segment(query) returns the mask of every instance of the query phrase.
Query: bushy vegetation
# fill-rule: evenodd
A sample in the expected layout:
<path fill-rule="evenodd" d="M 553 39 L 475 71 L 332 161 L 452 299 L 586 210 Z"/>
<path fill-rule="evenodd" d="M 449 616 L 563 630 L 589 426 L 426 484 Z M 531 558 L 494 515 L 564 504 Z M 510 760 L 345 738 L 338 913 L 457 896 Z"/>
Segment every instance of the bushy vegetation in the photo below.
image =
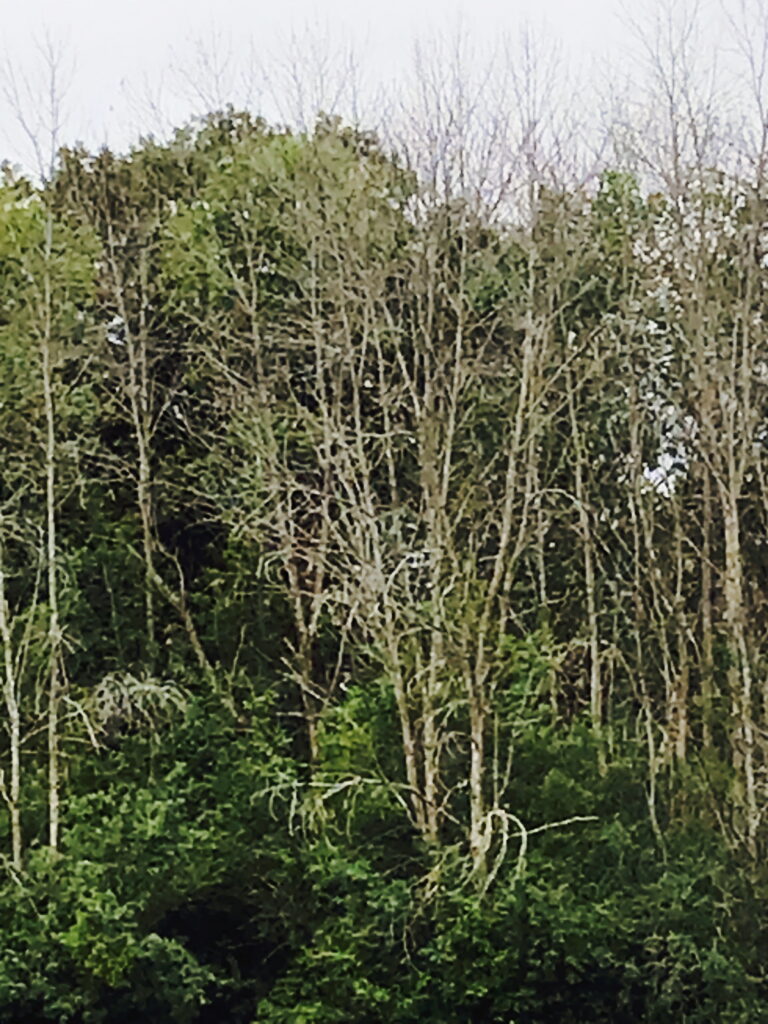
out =
<path fill-rule="evenodd" d="M 654 191 L 628 169 L 607 170 L 586 186 L 536 179 L 496 197 L 436 175 L 430 180 L 368 135 L 326 117 L 302 134 L 228 110 L 125 154 L 62 150 L 53 177 L 38 188 L 8 172 L 0 193 L 0 624 L 5 730 L 1 739 L 0 1022 L 474 1023 L 768 1020 L 766 826 L 765 552 L 768 377 L 764 180 L 692 164 L 679 184 Z"/>

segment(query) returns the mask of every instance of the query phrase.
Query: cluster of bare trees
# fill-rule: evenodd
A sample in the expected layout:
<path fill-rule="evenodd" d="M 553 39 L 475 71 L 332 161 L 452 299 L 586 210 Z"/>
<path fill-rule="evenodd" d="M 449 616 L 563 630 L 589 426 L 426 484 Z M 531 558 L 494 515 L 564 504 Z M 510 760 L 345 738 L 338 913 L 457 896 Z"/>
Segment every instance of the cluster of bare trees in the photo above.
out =
<path fill-rule="evenodd" d="M 394 158 L 364 133 L 324 119 L 312 133 L 295 134 L 227 113 L 163 146 L 151 143 L 124 158 L 69 152 L 40 193 L 39 237 L 24 242 L 29 297 L 23 323 L 10 312 L 2 324 L 7 346 L 21 346 L 37 380 L 36 476 L 41 520 L 34 586 L 9 583 L 6 552 L 19 541 L 10 521 L 19 502 L 6 475 L 0 524 L 0 623 L 8 736 L 5 787 L 15 867 L 21 867 L 22 723 L 34 734 L 41 720 L 23 711 L 22 693 L 39 690 L 44 675 L 50 846 L 59 844 L 63 704 L 88 727 L 88 680 L 68 692 L 66 631 L 60 604 L 59 518 L 76 486 L 68 466 L 80 448 L 94 452 L 90 471 L 132 494 L 142 583 L 134 597 L 143 610 L 142 671 L 150 678 L 163 670 L 162 619 L 173 617 L 206 684 L 232 703 L 225 652 L 207 649 L 189 574 L 160 522 L 174 501 L 260 552 L 264 586 L 278 590 L 287 610 L 285 670 L 293 683 L 311 771 L 322 775 L 324 722 L 356 686 L 385 688 L 401 744 L 402 778 L 388 780 L 417 832 L 435 846 L 458 827 L 465 835 L 474 872 L 485 881 L 513 835 L 526 834 L 514 804 L 515 745 L 536 707 L 548 707 L 565 726 L 585 716 L 603 773 L 631 738 L 645 743 L 650 814 L 661 834 L 658 783 L 718 757 L 729 765 L 728 788 L 702 801 L 732 843 L 758 855 L 766 795 L 765 564 L 768 352 L 764 306 L 767 278 L 764 134 L 728 131 L 690 69 L 686 32 L 673 45 L 652 50 L 652 85 L 666 102 L 651 134 L 624 118 L 596 150 L 590 133 L 572 140 L 548 102 L 529 40 L 502 87 L 424 72 L 412 120 L 400 119 L 402 149 Z M 56 400 L 85 378 L 104 418 L 122 424 L 118 448 L 64 436 Z M 61 240 L 68 230 L 85 249 L 95 297 L 72 298 Z M 743 45 L 755 99 L 763 103 L 762 50 Z M 44 658 L 28 659 L 39 604 L 45 607 Z M 516 651 L 533 641 L 547 670 L 520 669 Z M 84 319 L 87 345 L 62 356 Z"/>
<path fill-rule="evenodd" d="M 602 771 L 617 754 L 629 720 L 647 745 L 649 807 L 656 821 L 656 778 L 720 743 L 733 763 L 736 813 L 716 808 L 729 837 L 757 849 L 762 759 L 753 690 L 759 655 L 759 590 L 738 532 L 745 516 L 762 516 L 759 505 L 747 502 L 747 483 L 761 480 L 761 320 L 758 296 L 765 272 L 752 238 L 759 222 L 754 190 L 720 175 L 704 178 L 673 203 L 666 195 L 645 199 L 629 173 L 605 174 L 597 193 L 540 190 L 534 220 L 523 226 L 500 227 L 460 198 L 413 211 L 408 174 L 375 161 L 362 140 L 320 132 L 308 146 L 312 178 L 297 169 L 287 183 L 297 257 L 274 272 L 285 290 L 282 310 L 270 314 L 270 249 L 254 208 L 230 216 L 220 287 L 238 301 L 193 323 L 229 398 L 228 470 L 238 487 L 226 494 L 229 523 L 278 555 L 293 620 L 290 666 L 307 728 L 309 763 L 322 766 L 322 722 L 361 674 L 390 686 L 402 744 L 406 804 L 415 827 L 432 843 L 463 820 L 475 870 L 484 876 L 494 844 L 521 830 L 510 795 L 515 737 L 531 700 L 551 701 L 559 716 L 588 715 Z M 510 707 L 509 646 L 535 633 L 549 650 L 550 673 L 535 692 Z M 378 206 L 383 186 L 391 202 Z"/>

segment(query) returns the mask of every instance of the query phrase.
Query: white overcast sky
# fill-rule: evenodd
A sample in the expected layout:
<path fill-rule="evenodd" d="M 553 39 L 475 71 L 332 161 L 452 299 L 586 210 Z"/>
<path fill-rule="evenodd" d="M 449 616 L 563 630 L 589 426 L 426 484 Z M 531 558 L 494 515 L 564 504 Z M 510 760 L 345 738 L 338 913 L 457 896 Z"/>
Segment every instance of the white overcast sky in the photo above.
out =
<path fill-rule="evenodd" d="M 61 142 L 78 139 L 93 147 L 105 142 L 120 149 L 140 131 L 159 131 L 161 112 L 166 123 L 178 124 L 206 104 L 195 91 L 237 103 L 243 99 L 243 70 L 277 61 L 291 51 L 291 38 L 301 39 L 297 49 L 334 53 L 352 44 L 368 82 L 397 80 L 413 58 L 414 41 L 451 36 L 459 29 L 477 45 L 477 61 L 482 62 L 482 50 L 506 35 L 514 39 L 527 23 L 547 39 L 556 37 L 562 44 L 563 61 L 589 66 L 591 61 L 608 55 L 620 65 L 638 45 L 626 20 L 627 4 L 620 0 L 324 0 L 317 3 L 310 0 L 0 0 L 0 49 L 15 71 L 17 84 L 31 122 L 40 103 L 33 98 L 42 79 L 41 45 L 48 38 L 63 55 L 63 79 L 67 81 Z M 31 158 L 6 95 L 0 98 L 0 156 L 26 165 Z M 271 119 L 279 119 L 272 81 L 272 95 L 259 90 L 257 73 L 252 76 L 252 108 Z M 200 69 L 200 48 L 219 54 L 211 60 L 221 73 L 218 88 L 211 73 Z M 708 8 L 706 23 L 717 34 L 718 7 L 716 2 Z M 636 0 L 628 8 L 637 12 L 644 0 Z"/>

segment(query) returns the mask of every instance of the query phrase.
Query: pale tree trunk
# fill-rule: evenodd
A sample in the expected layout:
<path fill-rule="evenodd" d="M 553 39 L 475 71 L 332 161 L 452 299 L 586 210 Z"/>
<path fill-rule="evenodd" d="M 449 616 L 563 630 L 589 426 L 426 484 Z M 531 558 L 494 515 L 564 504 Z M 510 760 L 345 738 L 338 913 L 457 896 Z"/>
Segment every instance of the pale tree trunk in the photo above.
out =
<path fill-rule="evenodd" d="M 7 787 L 3 783 L 3 795 L 8 806 L 11 833 L 12 865 L 17 872 L 23 869 L 23 837 L 21 813 L 21 723 L 19 686 L 14 663 L 10 613 L 6 595 L 5 554 L 3 540 L 0 536 L 0 638 L 3 648 L 4 685 L 3 689 L 8 720 L 10 775 Z"/>
<path fill-rule="evenodd" d="M 724 583 L 725 619 L 732 645 L 731 662 L 728 668 L 728 681 L 736 724 L 733 750 L 735 767 L 743 777 L 746 844 L 751 855 L 756 855 L 756 835 L 759 816 L 757 800 L 755 770 L 755 740 L 753 718 L 752 678 L 744 620 L 743 572 L 738 509 L 734 493 L 723 494 L 723 507 L 725 551 L 725 576 Z"/>
<path fill-rule="evenodd" d="M 425 680 L 421 688 L 421 700 L 426 838 L 432 843 L 438 840 L 439 747 L 440 739 L 438 734 L 437 717 L 441 686 L 440 680 L 444 669 L 443 636 L 444 624 L 440 613 L 441 603 L 439 589 L 441 584 L 440 571 L 445 544 L 442 520 L 443 516 L 442 497 L 437 476 L 438 450 L 436 414 L 428 380 L 424 403 L 425 421 L 420 430 L 421 487 L 430 564 L 430 620 L 427 627 L 428 643 L 427 663 L 421 668 Z"/>
<path fill-rule="evenodd" d="M 522 357 L 515 397 L 515 408 L 505 454 L 503 501 L 497 517 L 498 543 L 474 635 L 468 639 L 472 668 L 468 684 L 471 735 L 470 784 L 470 852 L 474 871 L 481 884 L 487 873 L 490 837 L 488 829 L 488 813 L 484 792 L 485 733 L 492 662 L 499 652 L 501 643 L 508 629 L 509 597 L 515 565 L 527 532 L 532 477 L 523 465 L 526 450 L 530 451 L 529 440 L 535 433 L 535 422 L 532 418 L 532 409 L 538 397 L 535 392 L 536 371 L 546 345 L 545 326 L 534 322 L 533 303 L 531 303 L 522 348 Z M 521 486 L 521 476 L 526 482 Z"/>
<path fill-rule="evenodd" d="M 313 682 L 312 652 L 314 640 L 311 617 L 311 609 L 306 608 L 311 596 L 305 593 L 302 576 L 299 570 L 299 557 L 298 542 L 292 533 L 293 524 L 289 516 L 280 515 L 284 525 L 284 561 L 288 582 L 288 588 L 297 636 L 297 641 L 293 656 L 292 670 L 298 686 L 307 737 L 310 766 L 316 766 L 319 756 L 318 733 L 318 717 L 322 702 Z M 300 550 L 307 550 L 303 544 Z"/>
<path fill-rule="evenodd" d="M 650 624 L 644 601 L 643 588 L 644 573 L 647 569 L 648 525 L 643 505 L 642 482 L 643 467 L 641 437 L 642 417 L 635 369 L 633 368 L 629 389 L 629 433 L 631 481 L 627 492 L 633 534 L 632 557 L 633 567 L 633 588 L 635 627 L 633 633 L 636 661 L 628 667 L 628 677 L 635 682 L 635 687 L 643 712 L 643 734 L 646 742 L 648 773 L 646 796 L 652 830 L 660 849 L 664 850 L 664 840 L 659 821 L 657 804 L 659 760 L 654 712 L 646 674 L 646 632 Z"/>
<path fill-rule="evenodd" d="M 595 550 L 588 498 L 584 477 L 585 469 L 585 457 L 583 440 L 576 409 L 573 376 L 569 370 L 567 378 L 569 410 L 574 451 L 574 495 L 576 503 L 582 549 L 589 653 L 590 657 L 589 674 L 590 713 L 593 732 L 599 741 L 601 771 L 605 769 L 602 745 L 603 717 L 603 689 L 600 659 L 600 635 L 597 606 L 595 559 Z"/>
<path fill-rule="evenodd" d="M 150 407 L 145 336 L 140 324 L 136 337 L 130 325 L 130 317 L 125 300 L 125 288 L 117 257 L 112 227 L 107 224 L 107 245 L 118 312 L 123 324 L 128 362 L 128 374 L 127 395 L 137 455 L 136 480 L 136 496 L 141 526 L 142 548 L 144 564 L 144 597 L 146 644 L 144 655 L 146 666 L 150 676 L 154 669 L 157 656 L 156 622 L 154 594 L 157 574 L 155 566 L 153 528 L 152 474 L 150 458 L 151 413 Z M 142 265 L 145 258 L 142 253 Z"/>
<path fill-rule="evenodd" d="M 56 503 L 56 456 L 57 452 L 52 358 L 52 289 L 50 265 L 53 241 L 52 217 L 49 212 L 46 223 L 43 295 L 43 321 L 40 341 L 41 375 L 45 417 L 45 485 L 48 624 L 48 709 L 47 732 L 48 770 L 48 836 L 50 848 L 57 850 L 59 845 L 60 821 L 61 758 L 60 747 L 60 709 L 62 693 L 62 640 L 59 608 Z"/>
<path fill-rule="evenodd" d="M 689 735 L 688 704 L 689 697 L 690 667 L 688 642 L 689 628 L 685 610 L 683 536 L 680 508 L 677 499 L 673 496 L 675 523 L 675 560 L 676 584 L 672 598 L 673 610 L 673 620 L 676 626 L 676 661 L 674 675 L 672 697 L 669 708 L 668 728 L 672 742 L 672 750 L 675 760 L 681 764 L 686 761 Z"/>
<path fill-rule="evenodd" d="M 65 682 L 59 602 L 58 560 L 56 508 L 56 471 L 57 449 L 54 389 L 54 341 L 53 258 L 54 224 L 49 199 L 44 196 L 45 212 L 41 278 L 38 289 L 37 328 L 40 369 L 40 385 L 43 401 L 45 426 L 43 434 L 45 515 L 44 545 L 46 564 L 47 600 L 47 667 L 45 683 L 47 700 L 46 725 L 48 821 L 48 842 L 53 851 L 59 848 L 61 816 L 61 780 L 60 711 Z M 39 84 L 17 75 L 9 62 L 2 70 L 4 91 L 19 124 L 34 152 L 39 178 L 46 188 L 52 182 L 56 166 L 61 122 L 61 55 L 49 39 L 41 49 L 42 71 Z"/>
<path fill-rule="evenodd" d="M 712 559 L 711 537 L 712 533 L 712 508 L 711 477 L 708 467 L 704 467 L 704 475 L 702 497 L 702 531 L 701 568 L 701 636 L 702 652 L 700 676 L 701 680 L 702 714 L 702 743 L 705 750 L 711 749 L 713 744 L 714 656 L 713 650 Z"/>

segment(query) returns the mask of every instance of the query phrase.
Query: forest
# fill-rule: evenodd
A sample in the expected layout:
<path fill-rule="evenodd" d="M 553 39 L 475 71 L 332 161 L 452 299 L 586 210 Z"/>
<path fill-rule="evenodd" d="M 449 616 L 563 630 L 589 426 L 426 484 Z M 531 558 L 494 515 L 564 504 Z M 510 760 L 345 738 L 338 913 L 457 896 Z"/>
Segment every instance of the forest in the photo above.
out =
<path fill-rule="evenodd" d="M 297 129 L 226 107 L 122 153 L 62 146 L 40 181 L 6 164 L 0 185 L 0 603 L 0 1022 L 229 1022 L 245 1024 L 490 1024 L 768 1021 L 768 267 L 768 134 L 734 137 L 700 104 L 674 50 L 654 65 L 665 101 L 631 140 L 625 130 L 581 176 L 552 132 L 471 137 L 472 108 L 440 106 L 418 154 L 331 114 Z"/>

